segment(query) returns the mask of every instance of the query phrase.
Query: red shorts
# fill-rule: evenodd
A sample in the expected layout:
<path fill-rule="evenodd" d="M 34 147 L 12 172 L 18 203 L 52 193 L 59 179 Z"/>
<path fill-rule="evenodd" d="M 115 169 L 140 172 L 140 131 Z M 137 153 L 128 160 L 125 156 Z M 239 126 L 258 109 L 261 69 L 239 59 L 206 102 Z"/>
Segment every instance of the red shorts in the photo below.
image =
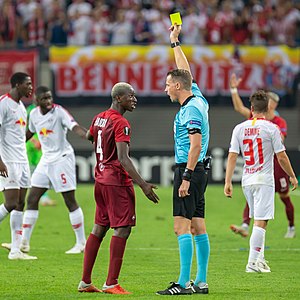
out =
<path fill-rule="evenodd" d="M 279 164 L 277 159 L 274 159 L 274 170 L 275 188 L 275 192 L 286 193 L 289 191 L 289 177 L 281 167 Z"/>
<path fill-rule="evenodd" d="M 127 226 L 135 226 L 136 222 L 135 207 L 135 195 L 133 185 L 129 186 L 111 186 L 105 185 L 95 182 L 95 187 L 94 194 L 96 203 L 95 224 L 103 226 L 110 226 L 111 228 L 115 228 Z"/>

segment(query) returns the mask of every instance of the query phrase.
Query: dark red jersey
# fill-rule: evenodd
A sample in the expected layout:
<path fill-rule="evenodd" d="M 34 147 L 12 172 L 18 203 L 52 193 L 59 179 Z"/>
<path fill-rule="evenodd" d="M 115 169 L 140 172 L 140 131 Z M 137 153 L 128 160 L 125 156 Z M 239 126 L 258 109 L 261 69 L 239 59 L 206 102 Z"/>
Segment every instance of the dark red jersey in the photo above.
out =
<path fill-rule="evenodd" d="M 285 137 L 287 136 L 287 124 L 285 120 L 281 117 L 280 116 L 276 116 L 271 120 L 269 120 L 273 123 L 277 125 L 280 129 L 281 134 Z"/>
<path fill-rule="evenodd" d="M 116 142 L 125 142 L 130 143 L 130 124 L 117 110 L 109 109 L 100 113 L 94 117 L 90 130 L 90 134 L 93 136 L 96 156 L 95 179 L 98 182 L 105 185 L 122 186 L 127 186 L 132 185 L 132 179 L 119 162 L 117 152 Z"/>

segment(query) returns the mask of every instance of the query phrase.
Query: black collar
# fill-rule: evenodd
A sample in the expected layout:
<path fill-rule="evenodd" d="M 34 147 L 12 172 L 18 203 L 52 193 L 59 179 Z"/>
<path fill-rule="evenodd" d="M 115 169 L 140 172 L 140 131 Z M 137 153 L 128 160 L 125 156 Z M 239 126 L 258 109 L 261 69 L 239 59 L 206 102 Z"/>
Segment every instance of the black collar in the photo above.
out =
<path fill-rule="evenodd" d="M 189 101 L 194 97 L 196 96 L 194 95 L 189 96 L 183 103 L 182 106 L 186 106 L 184 105 L 188 104 Z"/>

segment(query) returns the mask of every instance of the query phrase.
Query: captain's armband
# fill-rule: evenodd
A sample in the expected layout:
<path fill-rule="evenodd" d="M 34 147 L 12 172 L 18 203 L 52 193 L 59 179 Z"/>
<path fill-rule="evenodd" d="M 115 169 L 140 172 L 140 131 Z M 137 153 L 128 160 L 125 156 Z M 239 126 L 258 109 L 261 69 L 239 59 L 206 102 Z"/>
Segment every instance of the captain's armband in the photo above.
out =
<path fill-rule="evenodd" d="M 198 134 L 202 134 L 201 130 L 198 128 L 188 128 L 188 134 L 192 134 L 191 135 L 198 133 Z"/>

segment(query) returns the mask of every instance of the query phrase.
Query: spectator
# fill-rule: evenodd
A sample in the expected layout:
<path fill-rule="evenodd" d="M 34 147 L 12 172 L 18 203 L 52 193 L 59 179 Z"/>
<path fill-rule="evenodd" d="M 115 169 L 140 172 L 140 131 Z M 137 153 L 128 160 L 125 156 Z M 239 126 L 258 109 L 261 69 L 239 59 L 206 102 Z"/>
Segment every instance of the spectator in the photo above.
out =
<path fill-rule="evenodd" d="M 92 18 L 91 28 L 90 39 L 90 43 L 96 45 L 105 45 L 109 44 L 110 34 L 111 29 L 112 25 L 109 20 L 109 14 L 107 8 L 108 7 L 104 5 L 99 7 L 98 7 L 93 11 Z"/>
<path fill-rule="evenodd" d="M 124 10 L 118 10 L 116 14 L 116 21 L 113 23 L 111 31 L 111 41 L 110 41 L 112 45 L 128 45 L 132 43 L 133 35 L 133 27 L 131 23 L 127 20 L 125 19 Z"/>
<path fill-rule="evenodd" d="M 70 23 L 68 20 L 64 11 L 58 11 L 56 15 L 56 18 L 53 18 L 53 20 L 50 24 L 49 22 L 48 33 L 50 45 L 65 46 L 67 45 L 68 33 L 71 27 Z"/>
<path fill-rule="evenodd" d="M 134 27 L 133 36 L 133 43 L 136 44 L 145 44 L 143 45 L 149 44 L 153 41 L 153 37 L 150 26 L 149 22 L 147 21 L 142 12 L 143 11 L 139 11 L 137 14 L 136 18 L 133 23 L 133 29 Z"/>
<path fill-rule="evenodd" d="M 0 46 L 4 46 L 9 47 L 14 46 L 16 42 L 18 30 L 19 28 L 19 17 L 14 8 L 13 5 L 10 0 L 4 0 L 2 4 L 2 8 L 0 12 Z"/>

